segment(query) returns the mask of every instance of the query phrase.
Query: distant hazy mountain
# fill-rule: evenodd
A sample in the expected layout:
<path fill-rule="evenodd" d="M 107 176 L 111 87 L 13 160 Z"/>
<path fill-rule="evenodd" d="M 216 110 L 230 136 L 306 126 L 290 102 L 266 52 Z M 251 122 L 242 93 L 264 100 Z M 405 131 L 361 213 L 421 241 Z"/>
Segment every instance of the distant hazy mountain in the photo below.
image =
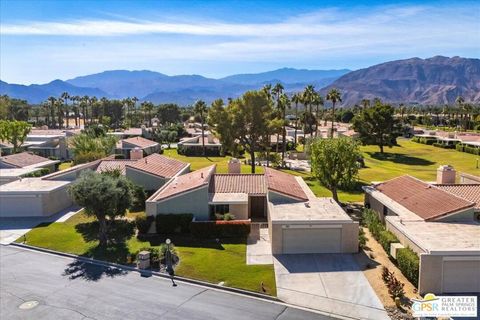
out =
<path fill-rule="evenodd" d="M 480 60 L 457 57 L 448 58 L 448 57 L 437 56 L 429 59 L 414 58 L 383 63 L 364 69 L 353 71 L 339 78 L 326 88 L 321 89 L 324 94 L 332 87 L 339 88 L 342 93 L 343 105 L 353 105 L 365 98 L 370 99 L 377 97 L 388 102 L 394 102 L 429 104 L 437 104 L 454 103 L 457 96 L 461 94 L 467 101 L 480 102 Z"/>
<path fill-rule="evenodd" d="M 116 70 L 78 77 L 66 81 L 56 80 L 46 84 L 25 86 L 0 82 L 0 94 L 6 94 L 12 97 L 24 99 L 32 103 L 39 103 L 51 96 L 58 96 L 65 91 L 72 95 L 85 95 L 112 98 L 136 97 L 142 100 L 147 100 L 155 103 L 172 102 L 184 105 L 193 103 L 196 99 L 203 99 L 208 103 L 218 98 L 235 98 L 247 90 L 261 88 L 263 84 L 281 82 L 287 92 L 301 91 L 308 84 L 313 84 L 324 93 L 330 88 L 335 87 L 342 90 L 344 105 L 352 105 L 364 98 L 372 99 L 377 97 L 390 102 L 416 102 L 424 104 L 453 103 L 458 94 L 464 96 L 466 100 L 480 102 L 480 59 L 435 57 L 425 60 L 417 58 L 389 62 L 356 71 L 342 70 L 302 70 L 286 68 L 255 74 L 240 74 L 218 79 L 207 78 L 199 75 L 185 75 L 171 76 L 147 70 L 139 71 Z"/>
<path fill-rule="evenodd" d="M 75 86 L 60 80 L 55 80 L 49 83 L 40 85 L 35 84 L 26 86 L 27 85 L 9 84 L 0 80 L 0 94 L 5 94 L 11 97 L 27 100 L 31 103 L 39 103 L 46 100 L 49 96 L 59 97 L 63 92 L 67 92 L 72 96 L 78 95 L 79 96 L 84 96 L 84 95 L 101 97 L 109 95 L 104 92 L 95 88 L 87 88 Z"/>
<path fill-rule="evenodd" d="M 303 69 L 284 68 L 267 72 L 252 74 L 238 74 L 219 79 L 227 82 L 250 85 L 255 84 L 269 82 L 273 83 L 279 82 L 287 84 L 304 83 L 310 83 L 328 79 L 332 81 L 337 78 L 351 71 L 347 69 L 337 70 L 309 70 Z"/>

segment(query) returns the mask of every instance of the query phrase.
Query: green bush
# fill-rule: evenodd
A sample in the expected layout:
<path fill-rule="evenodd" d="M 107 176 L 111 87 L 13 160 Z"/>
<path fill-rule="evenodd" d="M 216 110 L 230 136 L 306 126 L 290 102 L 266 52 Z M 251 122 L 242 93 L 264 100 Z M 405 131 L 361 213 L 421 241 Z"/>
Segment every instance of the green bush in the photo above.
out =
<path fill-rule="evenodd" d="M 220 221 L 199 221 L 191 222 L 190 228 L 192 235 L 198 238 L 218 238 L 241 237 L 246 237 L 250 232 L 251 225 L 249 221 L 224 221 L 218 220 Z"/>
<path fill-rule="evenodd" d="M 133 190 L 133 200 L 132 205 L 130 209 L 134 211 L 144 211 L 145 209 L 145 202 L 147 198 L 147 195 L 143 187 L 138 185 L 134 185 Z"/>
<path fill-rule="evenodd" d="M 364 231 L 363 228 L 359 228 L 359 233 L 358 237 L 359 243 L 359 248 L 361 249 L 366 247 L 366 245 L 367 239 Z"/>
<path fill-rule="evenodd" d="M 459 151 L 464 152 L 464 149 L 465 145 L 464 145 L 460 143 L 456 145 L 455 148 L 458 152 Z"/>
<path fill-rule="evenodd" d="M 447 145 L 440 143 L 433 143 L 433 146 L 446 149 L 453 149 L 455 148 L 455 144 L 451 144 Z"/>
<path fill-rule="evenodd" d="M 41 177 L 50 173 L 50 170 L 47 168 L 40 168 L 42 169 L 33 172 L 22 175 L 22 178 L 35 177 Z"/>
<path fill-rule="evenodd" d="M 394 243 L 399 242 L 399 241 L 395 235 L 391 232 L 387 230 L 383 230 L 379 232 L 379 236 L 378 239 L 377 239 L 384 249 L 386 253 L 390 256 L 390 247 L 391 243 Z"/>
<path fill-rule="evenodd" d="M 398 249 L 396 258 L 398 267 L 406 278 L 415 286 L 418 287 L 419 265 L 419 260 L 418 256 L 412 249 L 407 247 L 408 248 Z"/>
<path fill-rule="evenodd" d="M 132 259 L 134 255 L 135 258 L 139 257 L 138 256 L 139 252 L 143 251 L 147 251 L 150 252 L 150 263 L 152 267 L 158 267 L 161 259 L 161 254 L 159 249 L 154 247 L 143 247 L 132 255 Z"/>
<path fill-rule="evenodd" d="M 410 140 L 417 143 L 420 143 L 420 140 L 419 142 L 420 138 L 416 136 L 415 136 Z"/>
<path fill-rule="evenodd" d="M 476 155 L 479 155 L 480 153 L 480 148 L 467 145 L 465 145 L 464 148 L 464 152 L 469 153 Z"/>
<path fill-rule="evenodd" d="M 189 232 L 190 223 L 193 219 L 193 214 L 158 214 L 155 220 L 157 233 L 164 234 L 169 234 L 174 233 L 178 231 L 185 233 Z"/>
<path fill-rule="evenodd" d="M 379 218 L 377 213 L 374 210 L 370 209 L 365 209 L 363 213 L 363 221 L 370 231 L 373 237 L 378 240 L 380 232 L 384 230 L 386 230 L 385 229 Z"/>
<path fill-rule="evenodd" d="M 135 224 L 140 234 L 144 234 L 148 233 L 149 229 L 150 229 L 151 225 L 155 219 L 154 216 L 137 216 L 135 220 Z"/>
<path fill-rule="evenodd" d="M 125 155 L 123 154 L 114 154 L 114 159 L 125 159 Z"/>

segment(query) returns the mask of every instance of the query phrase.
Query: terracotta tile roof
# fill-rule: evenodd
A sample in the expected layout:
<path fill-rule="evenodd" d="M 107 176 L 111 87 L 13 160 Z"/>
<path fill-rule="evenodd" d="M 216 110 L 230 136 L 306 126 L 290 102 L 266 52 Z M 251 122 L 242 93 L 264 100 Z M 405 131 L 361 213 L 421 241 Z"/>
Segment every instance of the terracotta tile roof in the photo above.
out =
<path fill-rule="evenodd" d="M 154 175 L 159 176 L 166 178 L 170 178 L 174 176 L 181 170 L 190 164 L 175 159 L 169 158 L 165 156 L 158 154 L 152 154 L 135 162 L 131 164 L 127 164 L 127 166 L 132 168 L 146 172 Z"/>
<path fill-rule="evenodd" d="M 152 196 L 152 201 L 161 201 L 179 194 L 187 192 L 208 185 L 211 176 L 215 171 L 216 164 L 208 167 L 204 168 L 182 175 L 176 177 L 162 187 L 157 193 Z M 206 202 L 209 199 L 205 199 Z"/>
<path fill-rule="evenodd" d="M 267 191 L 264 174 L 215 174 L 210 183 L 209 188 L 209 193 L 235 193 L 258 194 L 266 194 Z"/>
<path fill-rule="evenodd" d="M 146 139 L 142 137 L 134 137 L 130 138 L 121 140 L 122 144 L 122 147 L 124 147 L 123 144 L 126 143 L 127 143 L 134 146 L 142 148 L 142 149 L 145 148 L 149 147 L 153 145 L 157 145 L 158 143 L 154 141 Z"/>
<path fill-rule="evenodd" d="M 142 134 L 142 129 L 140 128 L 129 128 L 123 131 L 124 136 L 125 135 L 136 135 L 141 136 Z"/>
<path fill-rule="evenodd" d="M 136 162 L 137 160 L 118 159 L 114 160 L 110 160 L 104 160 L 100 162 L 96 169 L 96 172 L 102 173 L 101 172 L 109 171 L 117 169 L 120 170 L 123 175 L 125 175 L 126 168 L 125 170 L 125 168 L 127 164 L 132 164 Z"/>
<path fill-rule="evenodd" d="M 52 162 L 50 159 L 39 156 L 29 152 L 24 152 L 20 153 L 14 154 L 0 157 L 0 161 L 18 168 L 21 168 L 42 163 L 51 161 Z"/>
<path fill-rule="evenodd" d="M 375 185 L 374 188 L 417 215 L 424 220 L 432 220 L 457 211 L 471 207 L 474 205 L 473 203 L 426 183 L 408 175 L 406 175 Z"/>
<path fill-rule="evenodd" d="M 475 208 L 480 210 L 480 184 L 456 184 L 452 185 L 435 185 L 439 188 L 443 190 L 453 194 L 466 200 L 475 203 Z"/>
<path fill-rule="evenodd" d="M 304 201 L 308 201 L 308 198 L 302 188 L 293 175 L 269 168 L 265 168 L 265 176 L 268 189 L 278 193 Z"/>

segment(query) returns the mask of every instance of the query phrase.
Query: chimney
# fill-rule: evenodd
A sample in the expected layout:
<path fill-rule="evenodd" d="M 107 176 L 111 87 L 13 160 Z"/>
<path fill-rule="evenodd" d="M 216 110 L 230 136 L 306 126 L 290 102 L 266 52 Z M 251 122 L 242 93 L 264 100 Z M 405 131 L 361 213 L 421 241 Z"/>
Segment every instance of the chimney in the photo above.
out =
<path fill-rule="evenodd" d="M 143 150 L 137 147 L 134 147 L 136 148 L 130 150 L 130 159 L 133 160 L 138 160 L 142 158 L 143 158 Z"/>
<path fill-rule="evenodd" d="M 228 163 L 228 173 L 231 174 L 240 174 L 241 172 L 241 164 L 239 160 L 235 158 L 231 158 Z"/>
<path fill-rule="evenodd" d="M 439 184 L 455 184 L 456 176 L 456 172 L 454 168 L 450 165 L 441 165 L 437 170 L 437 176 L 436 183 Z"/>

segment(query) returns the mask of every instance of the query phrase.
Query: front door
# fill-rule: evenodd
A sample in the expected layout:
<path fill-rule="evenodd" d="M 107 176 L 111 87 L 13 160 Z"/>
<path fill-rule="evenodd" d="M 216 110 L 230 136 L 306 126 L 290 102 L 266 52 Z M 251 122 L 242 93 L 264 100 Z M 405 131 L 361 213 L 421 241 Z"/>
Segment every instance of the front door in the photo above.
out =
<path fill-rule="evenodd" d="M 251 219 L 255 219 L 255 218 L 259 219 L 264 219 L 266 216 L 266 196 L 261 195 L 263 196 L 249 196 L 249 216 Z"/>

